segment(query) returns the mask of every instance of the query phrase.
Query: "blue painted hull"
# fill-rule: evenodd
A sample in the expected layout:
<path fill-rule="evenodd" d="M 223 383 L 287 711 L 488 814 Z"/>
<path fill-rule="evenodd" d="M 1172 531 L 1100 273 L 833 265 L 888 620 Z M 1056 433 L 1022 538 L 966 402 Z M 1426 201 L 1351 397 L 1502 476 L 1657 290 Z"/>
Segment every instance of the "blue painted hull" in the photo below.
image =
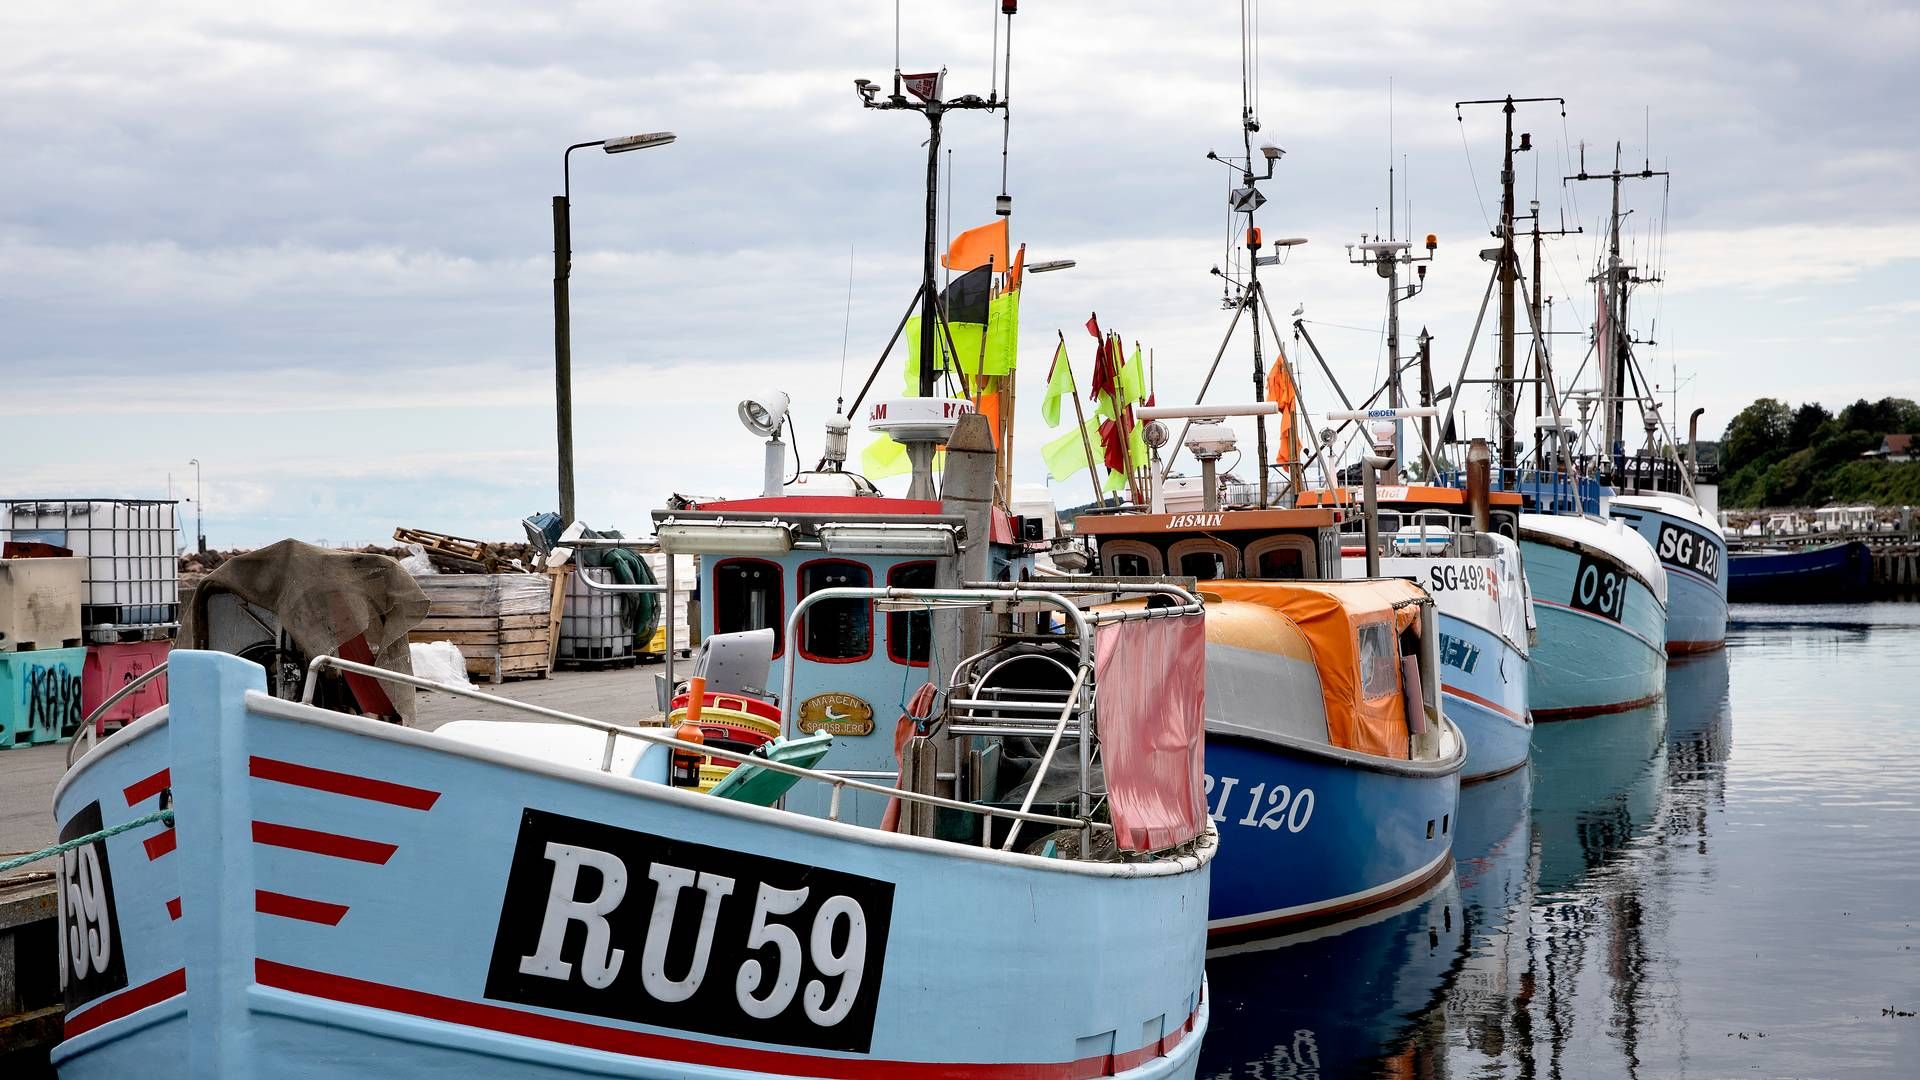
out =
<path fill-rule="evenodd" d="M 88 755 L 62 780 L 54 805 L 63 832 L 83 834 L 145 816 L 176 791 L 174 825 L 150 823 L 77 849 L 85 905 L 62 907 L 62 940 L 74 940 L 64 1042 L 52 1054 L 62 1080 L 138 1077 L 435 1077 L 471 1080 L 592 1075 L 648 1078 L 1054 1076 L 1192 1077 L 1208 1016 L 1202 979 L 1207 855 L 1143 864 L 1097 864 L 1005 854 L 728 802 L 616 773 L 551 762 L 271 699 L 260 668 L 232 656 L 174 652 L 170 712 L 149 715 Z M 1045 972 L 1050 991 L 1032 994 L 1016 973 Z"/>
<path fill-rule="evenodd" d="M 1666 613 L 1657 596 L 1636 576 L 1620 572 L 1622 593 L 1617 620 L 1579 607 L 1578 584 L 1583 556 L 1564 547 L 1521 538 L 1529 586 L 1535 605 L 1538 640 L 1530 654 L 1529 697 L 1535 720 L 1563 719 L 1635 708 L 1658 699 L 1664 688 Z"/>
<path fill-rule="evenodd" d="M 1797 602 L 1835 602 L 1858 598 L 1866 593 L 1871 583 L 1871 556 L 1866 544 L 1854 541 L 1806 549 L 1734 553 L 1729 561 L 1730 597 L 1735 602 L 1762 603 Z"/>
<path fill-rule="evenodd" d="M 1490 778 L 1517 769 L 1529 759 L 1533 725 L 1529 712 L 1529 659 L 1499 635 L 1467 621 L 1449 615 L 1443 610 L 1437 619 L 1442 636 L 1442 681 L 1446 714 L 1460 729 L 1468 749 L 1461 777 L 1463 784 Z M 1461 643 L 1460 647 L 1449 647 L 1449 639 Z"/>
<path fill-rule="evenodd" d="M 1207 921 L 1210 935 L 1268 932 L 1304 923 L 1346 917 L 1418 892 L 1449 867 L 1462 757 L 1421 772 L 1367 767 L 1330 753 L 1248 737 L 1209 733 L 1206 750 L 1207 802 L 1222 839 L 1214 865 Z"/>
<path fill-rule="evenodd" d="M 1614 505 L 1611 514 L 1631 525 L 1654 550 L 1667 575 L 1668 603 L 1665 639 L 1669 656 L 1717 650 L 1725 646 L 1729 592 L 1728 550 L 1724 537 L 1680 516 L 1637 505 Z"/>

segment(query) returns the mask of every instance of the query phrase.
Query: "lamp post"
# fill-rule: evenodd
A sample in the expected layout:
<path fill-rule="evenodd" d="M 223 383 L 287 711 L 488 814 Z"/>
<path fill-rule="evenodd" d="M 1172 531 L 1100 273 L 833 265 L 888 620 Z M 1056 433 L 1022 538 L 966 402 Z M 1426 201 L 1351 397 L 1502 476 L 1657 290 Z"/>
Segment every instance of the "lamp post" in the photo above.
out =
<path fill-rule="evenodd" d="M 191 459 L 189 463 L 195 468 L 195 491 L 194 502 L 196 509 L 196 530 L 197 552 L 203 556 L 206 552 L 206 543 L 203 524 L 203 505 L 201 477 L 201 463 L 196 459 Z"/>
<path fill-rule="evenodd" d="M 555 267 L 554 283 L 556 407 L 559 502 L 563 523 L 572 523 L 575 518 L 572 433 L 571 428 L 570 318 L 568 287 L 571 258 L 570 229 L 570 154 L 577 149 L 600 146 L 608 155 L 665 145 L 676 140 L 672 132 L 653 132 L 606 140 L 597 140 L 573 144 L 563 153 L 563 195 L 552 199 Z"/>

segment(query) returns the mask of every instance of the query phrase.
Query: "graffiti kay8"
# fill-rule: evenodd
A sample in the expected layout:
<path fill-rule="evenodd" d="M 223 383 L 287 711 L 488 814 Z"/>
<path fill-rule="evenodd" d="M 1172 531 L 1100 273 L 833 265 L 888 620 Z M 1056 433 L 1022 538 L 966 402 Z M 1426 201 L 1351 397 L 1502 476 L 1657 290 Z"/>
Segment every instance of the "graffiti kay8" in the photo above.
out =
<path fill-rule="evenodd" d="M 525 811 L 513 858 L 487 981 L 487 997 L 759 1041 L 864 1052 L 870 1045 L 890 921 L 894 884 L 833 870 L 698 844 L 530 809 Z"/>

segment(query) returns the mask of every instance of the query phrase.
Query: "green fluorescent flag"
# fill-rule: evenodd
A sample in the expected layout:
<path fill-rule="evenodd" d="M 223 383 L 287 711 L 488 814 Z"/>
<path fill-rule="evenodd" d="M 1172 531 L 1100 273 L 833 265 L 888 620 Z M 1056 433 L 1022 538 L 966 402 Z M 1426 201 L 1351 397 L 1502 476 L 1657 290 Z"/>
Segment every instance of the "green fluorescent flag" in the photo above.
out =
<path fill-rule="evenodd" d="M 883 434 L 863 450 L 861 458 L 861 472 L 870 480 L 878 480 L 894 476 L 905 475 L 910 472 L 910 463 L 905 446 Z"/>
<path fill-rule="evenodd" d="M 1058 347 L 1050 369 L 1049 380 L 1042 404 L 1042 416 L 1048 427 L 1057 427 L 1060 421 L 1060 407 L 1062 398 L 1073 392 L 1073 379 L 1063 339 Z"/>
<path fill-rule="evenodd" d="M 1136 403 L 1144 401 L 1146 397 L 1145 384 L 1145 367 L 1141 351 L 1137 344 L 1131 358 L 1126 361 L 1119 374 L 1119 387 L 1123 400 L 1128 403 Z"/>
<path fill-rule="evenodd" d="M 1089 441 L 1097 444 L 1099 433 L 1099 420 L 1090 418 L 1084 427 L 1076 427 L 1044 445 L 1041 452 L 1051 480 L 1064 480 L 1089 466 L 1086 447 Z"/>

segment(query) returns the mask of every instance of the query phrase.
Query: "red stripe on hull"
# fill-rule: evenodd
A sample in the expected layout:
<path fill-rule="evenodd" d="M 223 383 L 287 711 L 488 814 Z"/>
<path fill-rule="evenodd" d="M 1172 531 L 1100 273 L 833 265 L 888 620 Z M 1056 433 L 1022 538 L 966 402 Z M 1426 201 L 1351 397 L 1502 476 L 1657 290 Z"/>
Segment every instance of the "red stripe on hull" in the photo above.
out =
<path fill-rule="evenodd" d="M 1464 689 L 1443 685 L 1443 692 L 1473 702 L 1489 709 L 1517 723 L 1526 723 L 1526 717 L 1493 701 Z"/>
<path fill-rule="evenodd" d="M 252 825 L 252 839 L 256 843 L 380 865 L 385 865 L 397 849 L 397 845 L 268 822 L 254 821 Z"/>
<path fill-rule="evenodd" d="M 261 985 L 350 1004 L 555 1043 L 635 1057 L 768 1074 L 863 1080 L 959 1080 L 978 1077 L 999 1080 L 1087 1080 L 1138 1066 L 1179 1044 L 1196 1023 L 1192 1014 L 1179 1029 L 1138 1050 L 1062 1063 L 944 1063 L 831 1057 L 703 1042 L 687 1038 L 632 1030 L 502 1006 L 453 998 L 257 959 L 255 979 Z"/>
<path fill-rule="evenodd" d="M 164 828 L 161 832 L 145 839 L 142 844 L 150 861 L 155 860 L 175 850 L 177 843 L 177 833 L 172 827 Z"/>
<path fill-rule="evenodd" d="M 348 911 L 348 906 L 319 901 L 256 889 L 256 912 L 263 914 L 273 915 L 332 926 L 336 926 Z"/>
<path fill-rule="evenodd" d="M 250 775 L 256 778 L 420 810 L 430 810 L 440 796 L 439 792 L 278 760 L 254 756 L 250 760 Z"/>
<path fill-rule="evenodd" d="M 102 1025 L 183 993 L 186 987 L 186 974 L 183 967 L 163 975 L 147 983 L 127 989 L 101 1000 L 77 1013 L 67 1015 L 64 1025 L 64 1037 L 70 1039 Z"/>
<path fill-rule="evenodd" d="M 1281 929 L 1288 933 L 1346 920 L 1392 905 L 1425 890 L 1453 870 L 1455 863 L 1450 851 L 1446 858 L 1439 860 L 1431 871 L 1400 889 L 1375 897 L 1367 897 L 1342 904 L 1259 921 L 1208 929 L 1208 943 L 1265 935 Z"/>
<path fill-rule="evenodd" d="M 1667 641 L 1667 650 L 1670 656 L 1689 655 L 1704 653 L 1722 649 L 1726 644 L 1725 639 L 1704 641 Z"/>
<path fill-rule="evenodd" d="M 170 785 L 170 770 L 163 769 L 124 788 L 123 792 L 127 805 L 131 807 L 144 800 L 158 795 Z"/>
<path fill-rule="evenodd" d="M 1620 703 L 1552 709 L 1533 709 L 1536 722 L 1553 722 L 1623 712 L 1648 706 L 1660 700 L 1661 694 L 1657 693 L 1640 699 Z"/>

